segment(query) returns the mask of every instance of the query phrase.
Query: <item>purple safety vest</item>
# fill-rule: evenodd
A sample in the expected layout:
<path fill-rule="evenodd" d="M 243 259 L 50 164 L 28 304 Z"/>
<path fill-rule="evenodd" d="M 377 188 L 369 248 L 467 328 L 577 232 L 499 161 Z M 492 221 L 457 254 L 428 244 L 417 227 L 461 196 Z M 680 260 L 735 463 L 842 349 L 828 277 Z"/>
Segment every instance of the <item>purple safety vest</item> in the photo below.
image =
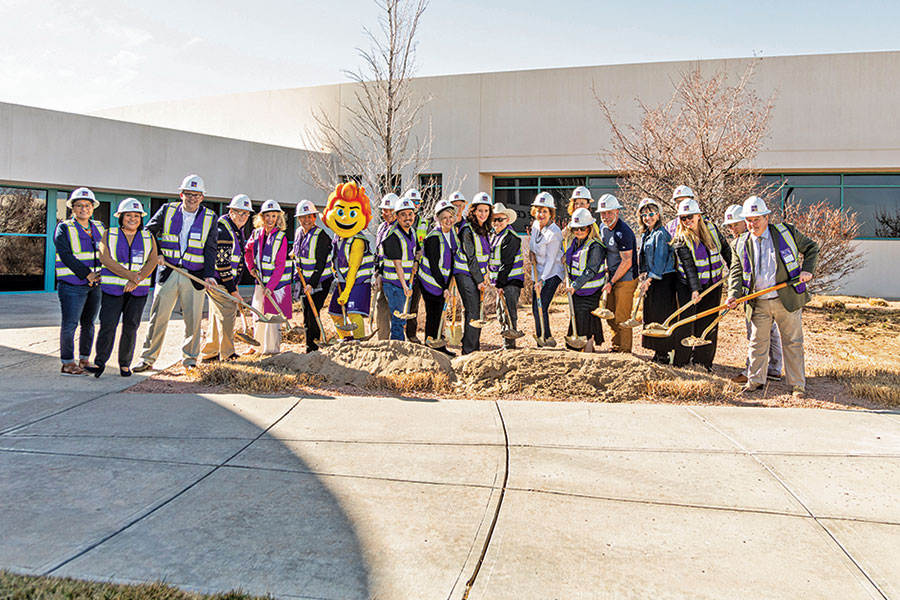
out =
<path fill-rule="evenodd" d="M 127 238 L 118 227 L 108 229 L 108 240 L 115 240 L 115 248 L 110 247 L 110 251 L 117 263 L 131 271 L 139 271 L 146 265 L 152 245 L 150 233 L 143 229 L 137 231 L 129 245 Z M 127 280 L 116 275 L 105 267 L 101 271 L 101 288 L 104 293 L 115 296 L 123 295 Z M 151 277 L 147 277 L 139 283 L 137 288 L 130 292 L 133 296 L 146 296 L 149 291 Z"/>
<path fill-rule="evenodd" d="M 102 224 L 90 219 L 90 235 L 72 218 L 59 224 L 65 227 L 70 241 L 71 250 L 76 259 L 93 272 L 101 267 L 99 255 L 99 246 L 103 236 L 104 229 Z M 88 285 L 88 280 L 77 277 L 62 261 L 57 253 L 55 259 L 55 263 L 57 280 L 74 285 Z"/>

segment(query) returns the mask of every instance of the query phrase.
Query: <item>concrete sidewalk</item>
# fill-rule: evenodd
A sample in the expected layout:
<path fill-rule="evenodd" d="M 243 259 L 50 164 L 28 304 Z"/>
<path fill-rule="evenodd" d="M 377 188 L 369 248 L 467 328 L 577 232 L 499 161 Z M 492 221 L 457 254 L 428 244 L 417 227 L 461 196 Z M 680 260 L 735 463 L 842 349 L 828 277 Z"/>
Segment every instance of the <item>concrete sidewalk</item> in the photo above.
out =
<path fill-rule="evenodd" d="M 389 398 L 134 394 L 90 385 L 121 385 L 119 376 L 86 380 L 35 375 L 26 364 L 1 362 L 18 351 L 36 363 L 53 358 L 23 343 L 40 338 L 43 326 L 22 333 L 0 328 L 0 370 L 5 391 L 0 397 L 0 569 L 120 581 L 159 579 L 193 590 L 220 591 L 236 588 L 288 598 L 463 598 L 470 580 L 469 598 L 900 598 L 900 414 L 877 412 L 532 402 L 451 401 L 427 402 Z"/>

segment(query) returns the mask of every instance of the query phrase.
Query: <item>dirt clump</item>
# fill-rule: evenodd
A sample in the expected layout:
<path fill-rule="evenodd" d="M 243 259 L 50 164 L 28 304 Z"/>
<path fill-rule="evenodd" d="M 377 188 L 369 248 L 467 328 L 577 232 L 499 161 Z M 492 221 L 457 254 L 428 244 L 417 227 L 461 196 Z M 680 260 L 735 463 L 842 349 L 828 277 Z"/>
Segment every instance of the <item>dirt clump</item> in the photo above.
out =
<path fill-rule="evenodd" d="M 456 380 L 449 357 L 420 344 L 393 340 L 380 341 L 372 340 L 363 342 L 344 342 L 306 354 L 287 352 L 261 360 L 259 364 L 264 368 L 271 367 L 318 376 L 332 385 L 349 385 L 363 388 L 370 387 L 377 378 L 400 378 L 406 375 L 429 373 L 446 376 L 447 381 L 452 382 Z"/>
<path fill-rule="evenodd" d="M 628 354 L 586 354 L 561 350 L 524 349 L 498 352 L 477 352 L 452 360 L 458 380 L 456 389 L 461 393 L 482 396 L 496 396 L 515 395 L 546 399 L 580 399 L 607 402 L 635 401 L 657 395 L 659 386 L 651 387 L 651 382 L 676 379 L 701 381 L 708 384 L 704 388 L 720 394 L 729 387 L 728 381 L 714 376 L 687 370 L 677 370 L 650 362 Z"/>

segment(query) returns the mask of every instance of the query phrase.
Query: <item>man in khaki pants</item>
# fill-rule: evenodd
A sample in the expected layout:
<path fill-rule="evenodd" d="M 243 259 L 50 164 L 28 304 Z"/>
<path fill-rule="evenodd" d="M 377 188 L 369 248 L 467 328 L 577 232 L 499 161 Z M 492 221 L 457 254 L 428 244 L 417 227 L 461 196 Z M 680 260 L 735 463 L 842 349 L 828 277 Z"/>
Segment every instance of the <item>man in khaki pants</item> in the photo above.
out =
<path fill-rule="evenodd" d="M 237 288 L 242 277 L 244 265 L 243 251 L 246 242 L 243 229 L 252 211 L 252 202 L 246 194 L 235 195 L 228 206 L 229 213 L 219 218 L 217 226 L 218 231 L 216 269 L 216 278 L 221 287 L 237 299 L 242 299 Z M 234 346 L 234 326 L 238 311 L 238 305 L 212 292 L 208 292 L 209 301 L 209 325 L 201 356 L 204 363 L 220 360 L 229 360 L 237 357 Z"/>
<path fill-rule="evenodd" d="M 616 197 L 610 194 L 605 194 L 598 199 L 598 212 L 603 225 L 600 231 L 601 238 L 607 249 L 607 269 L 610 281 L 603 287 L 603 292 L 608 294 L 607 307 L 616 317 L 607 321 L 613 334 L 611 350 L 615 352 L 631 352 L 633 344 L 632 330 L 618 325 L 630 317 L 634 295 L 637 285 L 638 273 L 636 243 L 636 238 L 631 228 L 618 216 L 621 205 Z"/>
<path fill-rule="evenodd" d="M 136 373 L 151 370 L 162 348 L 167 327 L 176 303 L 180 304 L 184 322 L 183 365 L 188 369 L 194 368 L 200 351 L 202 313 L 206 287 L 215 284 L 215 266 L 217 247 L 217 231 L 214 212 L 200 205 L 206 192 L 203 179 L 196 175 L 188 175 L 181 184 L 181 200 L 163 205 L 147 224 L 146 229 L 156 237 L 159 250 L 159 263 L 161 267 L 157 272 L 157 284 L 152 300 L 149 327 L 141 355 L 141 363 L 131 370 Z M 169 268 L 169 264 L 184 269 L 206 282 L 204 286 Z"/>
<path fill-rule="evenodd" d="M 793 398 L 802 398 L 805 394 L 805 365 L 802 324 L 802 307 L 811 299 L 805 284 L 812 279 L 818 257 L 818 244 L 798 231 L 794 226 L 785 223 L 769 224 L 770 211 L 762 199 L 752 195 L 744 202 L 741 215 L 747 223 L 749 231 L 742 234 L 736 242 L 729 273 L 729 290 L 727 302 L 730 309 L 736 307 L 736 298 L 786 282 L 792 283 L 777 291 L 767 293 L 747 303 L 746 309 L 751 322 L 749 380 L 742 390 L 749 392 L 762 388 L 766 380 L 772 322 L 776 323 L 781 334 L 786 381 L 792 388 Z"/>

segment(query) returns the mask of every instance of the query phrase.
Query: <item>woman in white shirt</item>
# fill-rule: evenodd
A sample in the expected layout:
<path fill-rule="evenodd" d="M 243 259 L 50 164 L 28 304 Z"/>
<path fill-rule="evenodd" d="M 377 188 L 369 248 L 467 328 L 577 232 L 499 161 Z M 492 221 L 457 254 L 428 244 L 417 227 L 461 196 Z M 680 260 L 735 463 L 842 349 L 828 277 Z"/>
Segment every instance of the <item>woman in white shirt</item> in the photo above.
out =
<path fill-rule="evenodd" d="M 564 273 L 562 261 L 563 249 L 563 236 L 560 228 L 555 222 L 556 210 L 554 198 L 547 192 L 540 193 L 532 204 L 531 214 L 534 219 L 532 226 L 529 247 L 533 267 L 532 272 L 534 280 L 532 305 L 537 337 L 544 340 L 543 345 L 554 347 L 556 343 L 551 334 L 549 319 L 549 307 L 557 288 L 562 281 Z M 538 307 L 538 295 L 540 299 L 540 311 Z"/>

